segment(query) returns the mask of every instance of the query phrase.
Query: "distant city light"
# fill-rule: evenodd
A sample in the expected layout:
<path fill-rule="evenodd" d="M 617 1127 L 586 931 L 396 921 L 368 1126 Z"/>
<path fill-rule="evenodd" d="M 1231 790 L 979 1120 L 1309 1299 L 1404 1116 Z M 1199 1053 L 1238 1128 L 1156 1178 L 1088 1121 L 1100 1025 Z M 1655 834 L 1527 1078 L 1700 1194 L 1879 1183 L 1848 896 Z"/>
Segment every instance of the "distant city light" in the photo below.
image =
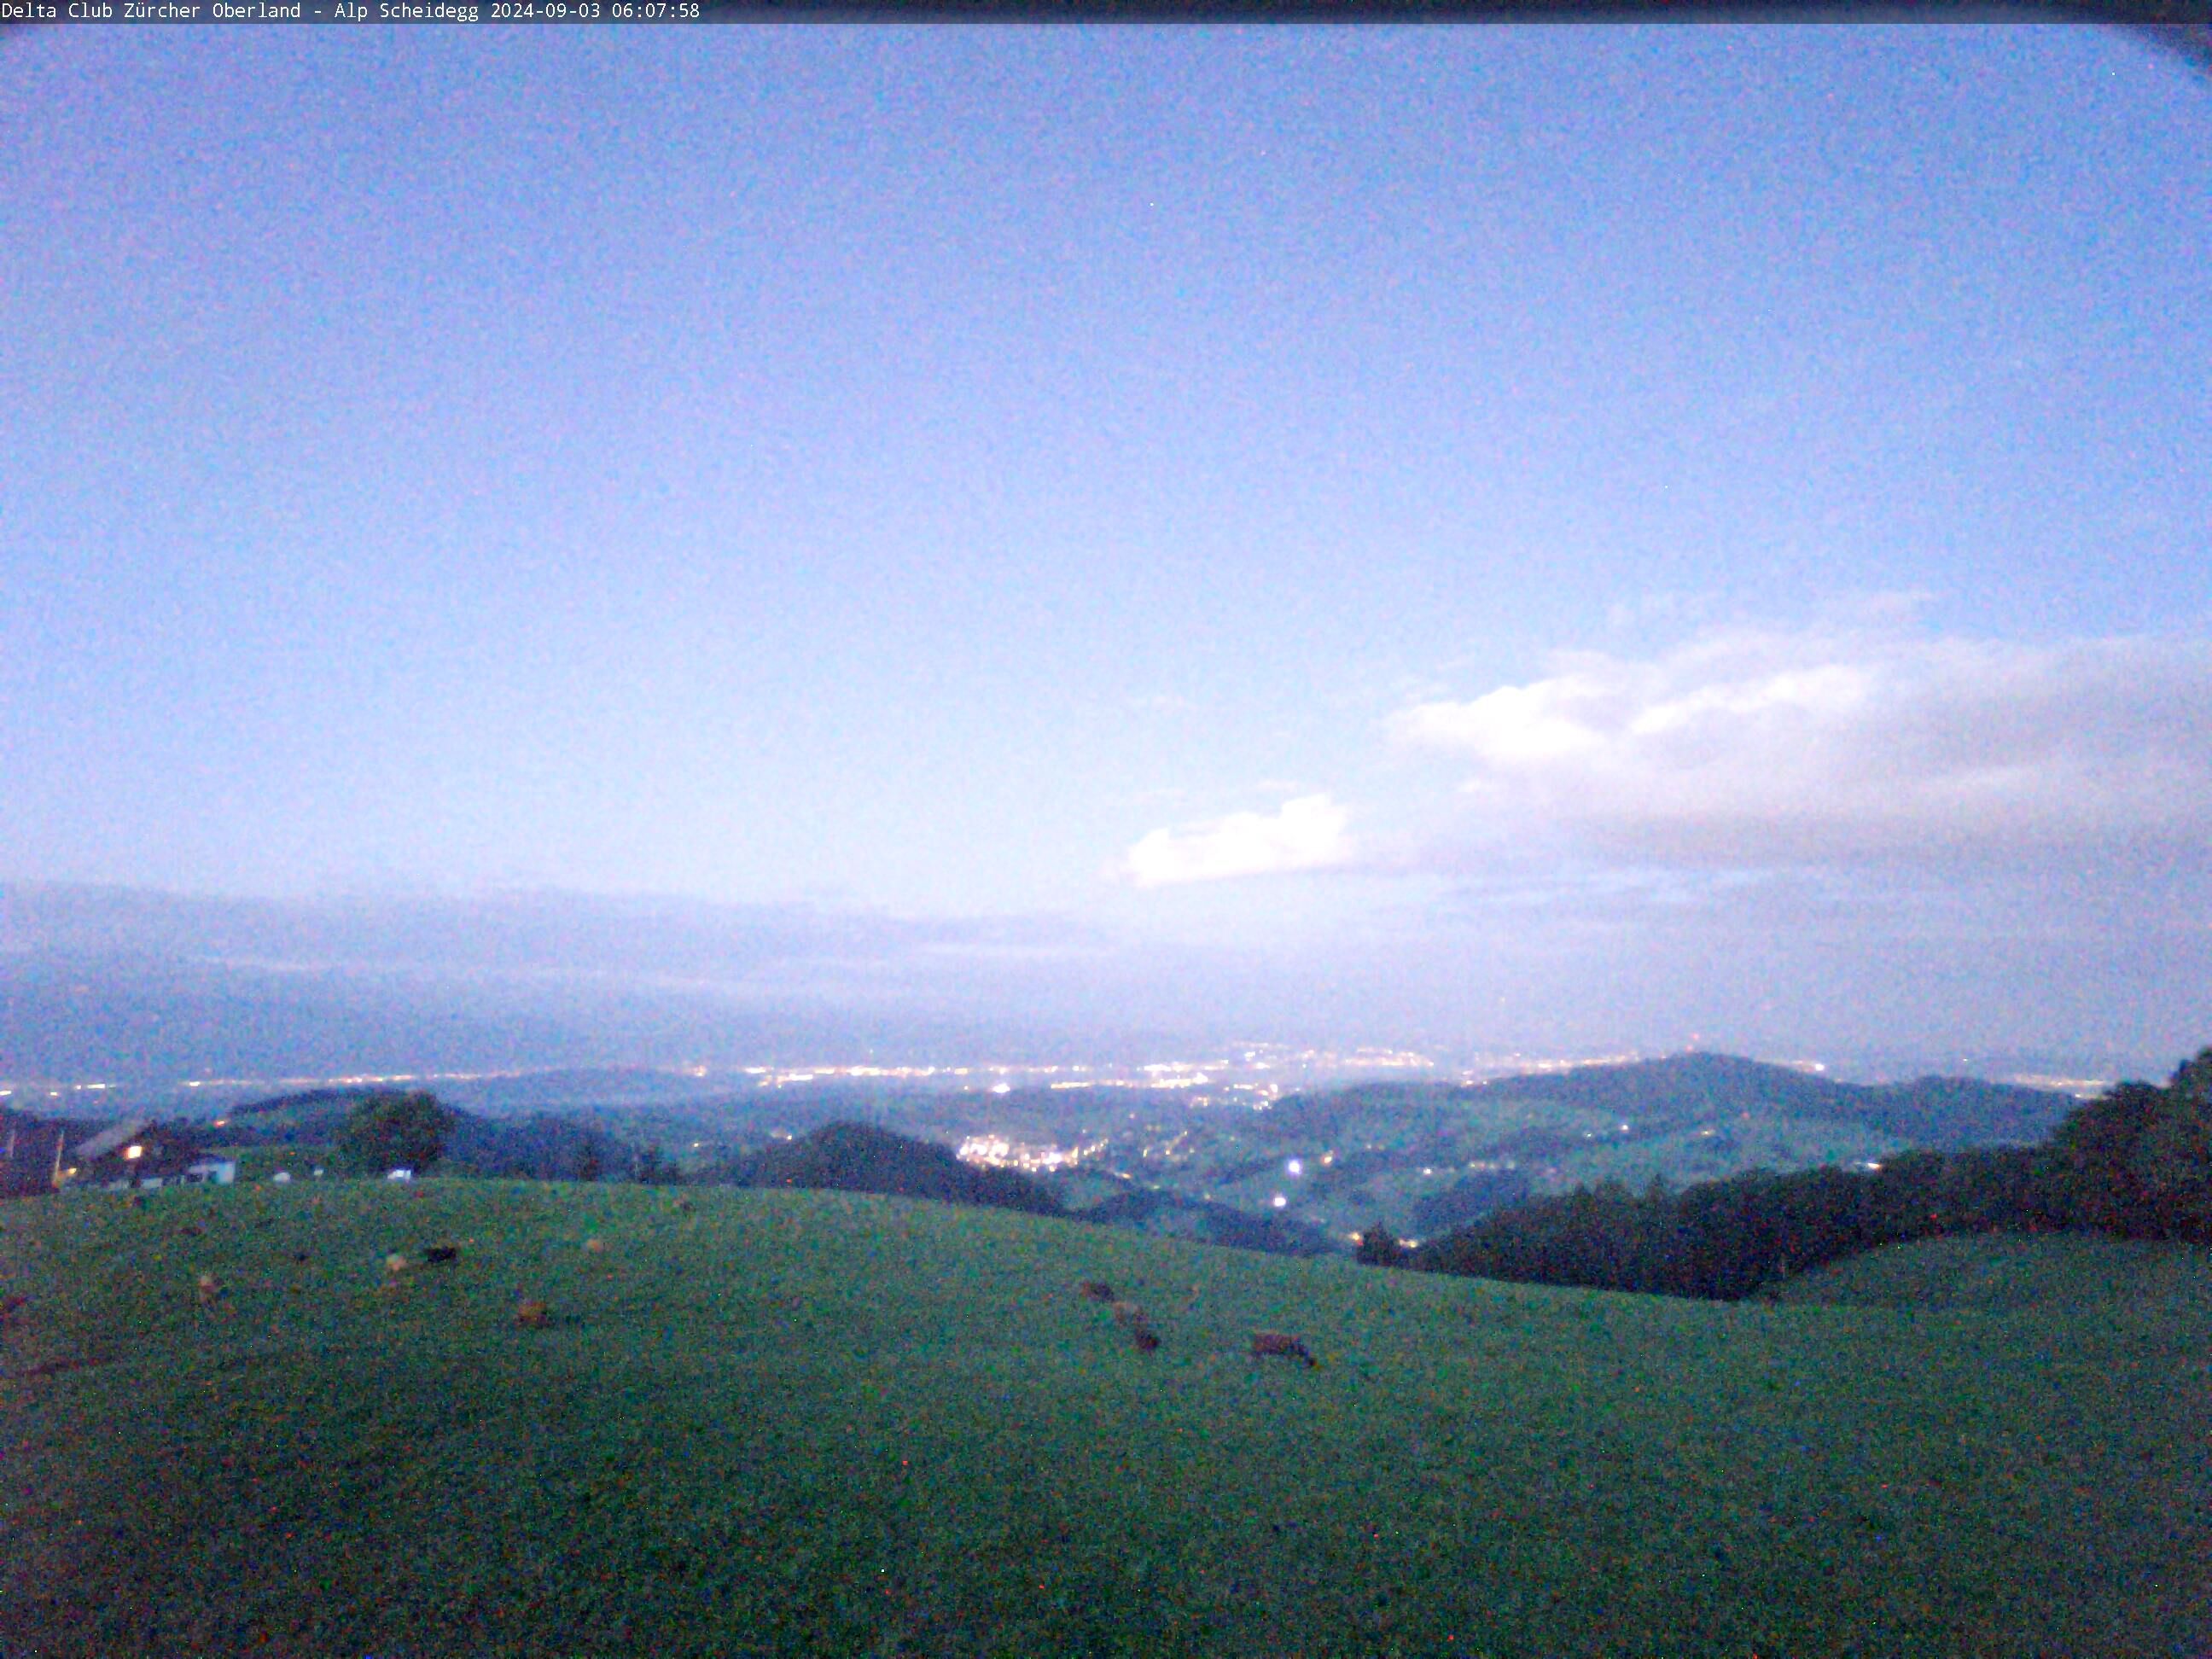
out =
<path fill-rule="evenodd" d="M 1286 1207 L 1288 1200 L 1285 1195 L 1280 1193 L 1277 1193 L 1273 1196 L 1272 1202 L 1273 1207 L 1279 1209 Z"/>
<path fill-rule="evenodd" d="M 1285 1168 L 1288 1174 L 1293 1176 L 1302 1176 L 1304 1168 L 1303 1161 L 1296 1157 L 1287 1160 Z"/>
<path fill-rule="evenodd" d="M 1016 1142 L 1003 1135 L 986 1134 L 968 1137 L 957 1149 L 957 1155 L 963 1163 L 994 1167 L 1012 1167 L 1032 1172 L 1074 1168 L 1085 1158 L 1103 1151 L 1108 1143 L 1104 1139 L 1068 1147 Z"/>

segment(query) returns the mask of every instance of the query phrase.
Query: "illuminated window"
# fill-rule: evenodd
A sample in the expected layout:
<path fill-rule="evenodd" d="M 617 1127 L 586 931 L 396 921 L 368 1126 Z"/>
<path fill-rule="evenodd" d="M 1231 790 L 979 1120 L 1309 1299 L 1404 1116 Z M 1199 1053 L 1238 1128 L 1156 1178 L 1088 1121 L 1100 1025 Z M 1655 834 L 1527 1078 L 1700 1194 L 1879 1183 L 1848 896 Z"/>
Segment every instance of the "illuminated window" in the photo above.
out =
<path fill-rule="evenodd" d="M 143 1146 L 135 1144 L 126 1147 L 124 1155 L 127 1160 L 136 1160 L 142 1157 L 144 1150 Z"/>

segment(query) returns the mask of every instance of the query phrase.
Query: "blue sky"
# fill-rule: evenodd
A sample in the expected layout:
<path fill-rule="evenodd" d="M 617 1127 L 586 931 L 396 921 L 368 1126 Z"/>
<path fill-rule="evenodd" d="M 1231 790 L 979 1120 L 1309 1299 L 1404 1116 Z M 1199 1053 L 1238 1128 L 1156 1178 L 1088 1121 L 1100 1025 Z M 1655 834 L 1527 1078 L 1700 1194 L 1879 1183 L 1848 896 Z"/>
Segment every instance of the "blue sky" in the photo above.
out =
<path fill-rule="evenodd" d="M 2126 36 L 2079 28 L 913 30 L 46 32 L 0 46 L 0 882 L 112 884 L 224 899 L 654 900 L 720 915 L 874 919 L 887 942 L 819 977 L 1065 1015 L 1212 1000 L 1223 1019 L 1386 1039 L 1818 1046 L 1909 1028 L 1930 1046 L 2062 1039 L 2155 1054 L 2206 1038 L 2205 856 L 2212 806 L 2211 82 Z M 732 984 L 808 975 L 734 952 Z M 2147 984 L 2128 940 L 2150 938 L 2172 969 Z"/>

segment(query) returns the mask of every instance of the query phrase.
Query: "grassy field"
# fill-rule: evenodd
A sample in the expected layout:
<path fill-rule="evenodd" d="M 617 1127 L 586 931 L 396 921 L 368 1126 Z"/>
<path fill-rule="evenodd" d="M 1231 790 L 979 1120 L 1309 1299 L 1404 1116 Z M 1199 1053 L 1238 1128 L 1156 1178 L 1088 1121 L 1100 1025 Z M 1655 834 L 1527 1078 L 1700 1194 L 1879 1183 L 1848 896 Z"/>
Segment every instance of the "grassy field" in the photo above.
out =
<path fill-rule="evenodd" d="M 2083 1235 L 2045 1237 L 1985 1234 L 1924 1240 L 1867 1254 L 1793 1279 L 1776 1289 L 1775 1300 L 1786 1304 L 1856 1304 L 1901 1309 L 1954 1309 L 2002 1312 L 2041 1310 L 2094 1319 L 2118 1316 L 2171 1319 L 2180 1332 L 2212 1332 L 2212 1273 L 2204 1253 L 2189 1246 Z"/>
<path fill-rule="evenodd" d="M 2036 1297 L 2020 1308 L 1720 1305 L 1491 1285 L 1249 1255 L 1012 1214 L 823 1194 L 670 1191 L 436 1181 L 162 1193 L 141 1210 L 105 1194 L 0 1208 L 0 1286 L 32 1297 L 0 1338 L 0 1654 L 22 1656 L 232 1655 L 1267 1655 L 2201 1656 L 2209 1650 L 2207 1406 L 2212 1279 L 2202 1258 L 2169 1255 L 2146 1296 Z M 1073 1283 L 1100 1277 L 1146 1307 L 1164 1346 L 1143 1355 Z M 1322 1359 L 1318 1370 L 1245 1357 L 1253 1328 L 1296 1331 Z M 453 1267 L 413 1268 L 386 1294 L 386 1254 L 458 1243 Z M 549 1328 L 513 1326 L 519 1294 L 551 1304 Z M 225 1293 L 200 1307 L 200 1273 Z"/>

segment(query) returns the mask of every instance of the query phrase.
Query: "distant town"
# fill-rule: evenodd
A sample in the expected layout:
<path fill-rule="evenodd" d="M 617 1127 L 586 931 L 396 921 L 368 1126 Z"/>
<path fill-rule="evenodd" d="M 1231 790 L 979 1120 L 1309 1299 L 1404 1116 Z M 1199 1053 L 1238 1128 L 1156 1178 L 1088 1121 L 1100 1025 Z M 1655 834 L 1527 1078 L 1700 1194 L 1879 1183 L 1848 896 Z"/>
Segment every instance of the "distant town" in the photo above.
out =
<path fill-rule="evenodd" d="M 1399 1079 L 1461 1085 L 1626 1064 L 1656 1057 L 1641 1050 L 1564 1054 L 1510 1049 L 1482 1051 L 1449 1060 L 1409 1048 L 1358 1047 L 1341 1049 L 1255 1042 L 1233 1045 L 1200 1057 L 1170 1057 L 1129 1064 L 980 1060 L 961 1065 L 830 1061 L 798 1065 L 610 1066 L 605 1076 L 660 1077 L 681 1094 L 849 1085 L 926 1092 L 1006 1094 L 1038 1089 L 1068 1091 L 1099 1089 L 1180 1092 L 1194 1109 L 1238 1103 L 1261 1109 L 1287 1094 L 1365 1081 Z M 212 1115 L 231 1102 L 325 1089 L 439 1089 L 574 1075 L 551 1067 L 185 1078 L 165 1085 L 97 1080 L 0 1079 L 0 1101 L 17 1109 L 97 1117 L 130 1103 L 167 1095 Z M 1988 1080 L 2089 1097 L 2110 1086 L 2114 1078 L 1996 1070 Z M 1778 1058 L 1766 1062 L 1814 1076 L 1829 1075 L 1830 1065 L 1819 1060 Z"/>
<path fill-rule="evenodd" d="M 1071 1091 L 1097 1088 L 1188 1091 L 1192 1106 L 1215 1105 L 1217 1097 L 1263 1103 L 1298 1090 L 1367 1079 L 1403 1077 L 1443 1082 L 1618 1062 L 1634 1054 L 1561 1058 L 1505 1052 L 1480 1055 L 1470 1064 L 1451 1066 L 1413 1050 L 1376 1048 L 1336 1049 L 1253 1043 L 1199 1058 L 1168 1058 L 1133 1064 L 979 1060 L 964 1065 L 824 1062 L 794 1065 L 620 1066 L 624 1073 L 647 1073 L 720 1092 L 738 1088 L 779 1089 L 843 1083 L 973 1094 L 1042 1088 Z M 187 1078 L 167 1087 L 201 1097 L 215 1110 L 225 1101 L 322 1089 L 378 1088 L 413 1089 L 520 1080 L 550 1074 L 548 1067 Z M 115 1097 L 162 1091 L 158 1088 L 102 1080 L 0 1079 L 0 1097 L 20 1109 L 94 1115 L 112 1109 Z"/>

